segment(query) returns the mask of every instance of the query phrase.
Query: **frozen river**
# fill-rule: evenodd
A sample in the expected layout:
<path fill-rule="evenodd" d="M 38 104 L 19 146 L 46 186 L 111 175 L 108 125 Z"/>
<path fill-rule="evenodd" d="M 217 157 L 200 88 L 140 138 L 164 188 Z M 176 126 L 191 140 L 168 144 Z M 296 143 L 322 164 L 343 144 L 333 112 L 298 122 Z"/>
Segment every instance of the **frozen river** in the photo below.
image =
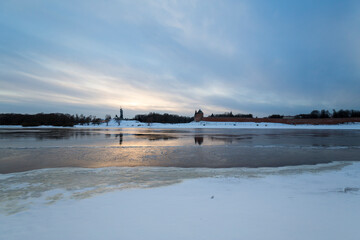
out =
<path fill-rule="evenodd" d="M 271 167 L 305 165 L 338 161 L 360 161 L 360 130 L 320 130 L 298 129 L 168 129 L 103 128 L 86 129 L 42 128 L 27 129 L 21 128 L 0 129 L 0 173 L 11 173 L 46 168 L 69 167 L 84 167 L 88 168 L 111 167 L 133 167 L 138 166 L 198 168 L 260 167 Z"/>
<path fill-rule="evenodd" d="M 341 239 L 358 240 L 360 233 L 358 223 L 360 219 L 360 130 L 260 129 L 193 129 L 77 128 L 66 129 L 46 128 L 0 128 L 0 239 L 14 240 L 27 239 L 87 239 L 289 239 L 334 240 Z"/>

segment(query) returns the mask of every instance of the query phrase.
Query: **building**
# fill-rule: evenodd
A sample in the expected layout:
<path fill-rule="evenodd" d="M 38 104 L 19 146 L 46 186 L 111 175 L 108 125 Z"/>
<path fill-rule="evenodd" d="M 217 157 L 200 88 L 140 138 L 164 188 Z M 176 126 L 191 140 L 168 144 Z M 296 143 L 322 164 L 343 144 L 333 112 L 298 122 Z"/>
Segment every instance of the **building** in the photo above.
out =
<path fill-rule="evenodd" d="M 204 116 L 204 114 L 200 108 L 197 112 L 196 110 L 195 113 L 194 118 L 195 122 L 198 122 L 202 120 Z"/>

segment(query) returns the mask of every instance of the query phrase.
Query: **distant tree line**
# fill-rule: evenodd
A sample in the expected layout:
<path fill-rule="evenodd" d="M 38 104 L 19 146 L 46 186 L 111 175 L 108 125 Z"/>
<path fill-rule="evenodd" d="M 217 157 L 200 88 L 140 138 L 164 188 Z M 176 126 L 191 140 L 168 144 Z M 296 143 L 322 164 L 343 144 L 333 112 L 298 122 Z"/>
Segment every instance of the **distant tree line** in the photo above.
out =
<path fill-rule="evenodd" d="M 351 118 L 360 117 L 360 111 L 354 110 L 344 110 L 342 109 L 337 111 L 334 109 L 331 114 L 328 110 L 324 110 L 318 111 L 320 110 L 314 110 L 309 114 L 300 114 L 295 116 L 295 118 L 309 119 L 326 118 Z"/>
<path fill-rule="evenodd" d="M 234 114 L 231 112 L 226 112 L 222 114 L 212 114 L 208 117 L 229 117 L 244 118 L 253 118 L 253 115 L 251 114 Z"/>
<path fill-rule="evenodd" d="M 275 118 L 273 119 L 277 118 L 275 119 L 281 119 L 285 117 L 282 115 L 277 114 L 273 114 L 273 115 L 268 116 L 268 118 Z"/>
<path fill-rule="evenodd" d="M 43 113 L 33 114 L 17 114 L 9 113 L 7 114 L 0 114 L 0 125 L 20 125 L 26 127 L 46 125 L 51 126 L 58 126 L 71 127 L 78 124 L 83 125 L 88 125 L 92 124 L 97 125 L 101 124 L 103 120 L 95 116 L 91 116 L 77 115 L 79 114 L 74 115 L 59 113 L 51 113 L 47 114 Z"/>
<path fill-rule="evenodd" d="M 193 117 L 189 117 L 176 115 L 170 114 L 164 113 L 166 114 L 161 114 L 153 112 L 152 112 L 148 114 L 138 115 L 136 115 L 134 119 L 140 122 L 151 123 L 188 123 L 193 121 L 194 119 Z"/>
<path fill-rule="evenodd" d="M 356 117 L 360 117 L 360 111 L 358 110 L 342 110 L 342 109 L 338 111 L 333 110 L 333 112 L 332 117 L 335 118 L 347 118 Z"/>
<path fill-rule="evenodd" d="M 330 111 L 326 110 L 322 109 L 324 110 L 314 110 L 308 114 L 300 114 L 293 116 L 293 118 L 298 119 L 314 119 L 333 118 L 353 118 L 360 117 L 360 111 L 356 110 L 344 110 L 342 109 L 337 111 L 334 109 L 331 114 Z M 269 116 L 267 117 L 270 118 L 283 118 L 285 117 L 283 115 L 275 114 Z"/>

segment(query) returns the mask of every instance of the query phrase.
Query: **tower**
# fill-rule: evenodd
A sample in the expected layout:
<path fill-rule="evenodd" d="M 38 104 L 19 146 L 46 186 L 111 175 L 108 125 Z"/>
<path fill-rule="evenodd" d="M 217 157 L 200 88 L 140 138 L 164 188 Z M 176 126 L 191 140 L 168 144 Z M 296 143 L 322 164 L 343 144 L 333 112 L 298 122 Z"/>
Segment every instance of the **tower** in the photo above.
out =
<path fill-rule="evenodd" d="M 120 120 L 123 120 L 123 110 L 120 106 Z"/>
<path fill-rule="evenodd" d="M 197 123 L 198 122 L 202 120 L 204 115 L 201 109 L 197 110 L 199 111 L 195 111 L 194 119 Z"/>

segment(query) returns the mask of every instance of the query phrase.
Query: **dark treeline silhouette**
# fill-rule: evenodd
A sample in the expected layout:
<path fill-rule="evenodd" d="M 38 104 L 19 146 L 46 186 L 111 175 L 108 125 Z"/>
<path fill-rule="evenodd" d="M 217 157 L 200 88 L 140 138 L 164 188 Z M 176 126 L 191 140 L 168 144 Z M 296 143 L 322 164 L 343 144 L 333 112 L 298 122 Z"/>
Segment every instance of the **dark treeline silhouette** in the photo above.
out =
<path fill-rule="evenodd" d="M 60 126 L 71 127 L 78 124 L 83 125 L 97 124 L 98 126 L 103 120 L 95 116 L 91 116 L 77 115 L 79 114 L 74 115 L 59 113 L 51 113 L 47 114 L 43 113 L 33 114 L 17 114 L 9 113 L 7 114 L 0 114 L 0 125 L 20 125 L 28 127 L 35 126 L 45 125 L 52 126 Z"/>
<path fill-rule="evenodd" d="M 297 119 L 310 119 L 327 118 L 331 118 L 334 116 L 327 110 L 320 110 L 322 111 L 317 110 L 313 110 L 311 113 L 307 114 L 299 114 L 294 117 Z"/>
<path fill-rule="evenodd" d="M 300 114 L 295 116 L 295 118 L 300 119 L 309 119 L 328 118 L 351 118 L 360 117 L 360 111 L 356 110 L 344 110 L 342 109 L 337 111 L 334 109 L 331 114 L 328 110 L 324 110 L 318 111 L 320 110 L 314 110 L 309 114 Z"/>
<path fill-rule="evenodd" d="M 342 109 L 338 111 L 333 110 L 333 115 L 332 113 L 333 118 L 345 118 L 356 117 L 360 117 L 360 111 L 356 110 L 342 110 Z"/>
<path fill-rule="evenodd" d="M 272 118 L 281 119 L 285 117 L 282 115 L 277 114 L 273 114 L 273 115 L 268 116 L 268 118 Z"/>
<path fill-rule="evenodd" d="M 140 122 L 153 123 L 153 122 L 160 123 L 188 123 L 193 121 L 195 119 L 192 117 L 190 117 L 175 115 L 164 113 L 166 114 L 161 114 L 152 112 L 148 114 L 138 115 L 136 115 L 134 119 Z"/>
<path fill-rule="evenodd" d="M 229 117 L 244 118 L 253 118 L 253 115 L 251 114 L 235 114 L 235 115 L 231 112 L 226 112 L 222 114 L 212 114 L 208 117 Z"/>
<path fill-rule="evenodd" d="M 323 109 L 324 110 L 313 110 L 311 113 L 307 114 L 300 114 L 293 116 L 292 117 L 292 118 L 297 119 L 315 119 L 334 118 L 356 118 L 360 117 L 360 111 L 356 110 L 344 110 L 342 109 L 337 111 L 334 109 L 331 114 L 331 112 Z M 268 118 L 274 118 L 283 119 L 284 117 L 283 115 L 275 114 L 268 116 Z M 286 117 L 290 117 L 292 116 L 288 116 Z"/>

